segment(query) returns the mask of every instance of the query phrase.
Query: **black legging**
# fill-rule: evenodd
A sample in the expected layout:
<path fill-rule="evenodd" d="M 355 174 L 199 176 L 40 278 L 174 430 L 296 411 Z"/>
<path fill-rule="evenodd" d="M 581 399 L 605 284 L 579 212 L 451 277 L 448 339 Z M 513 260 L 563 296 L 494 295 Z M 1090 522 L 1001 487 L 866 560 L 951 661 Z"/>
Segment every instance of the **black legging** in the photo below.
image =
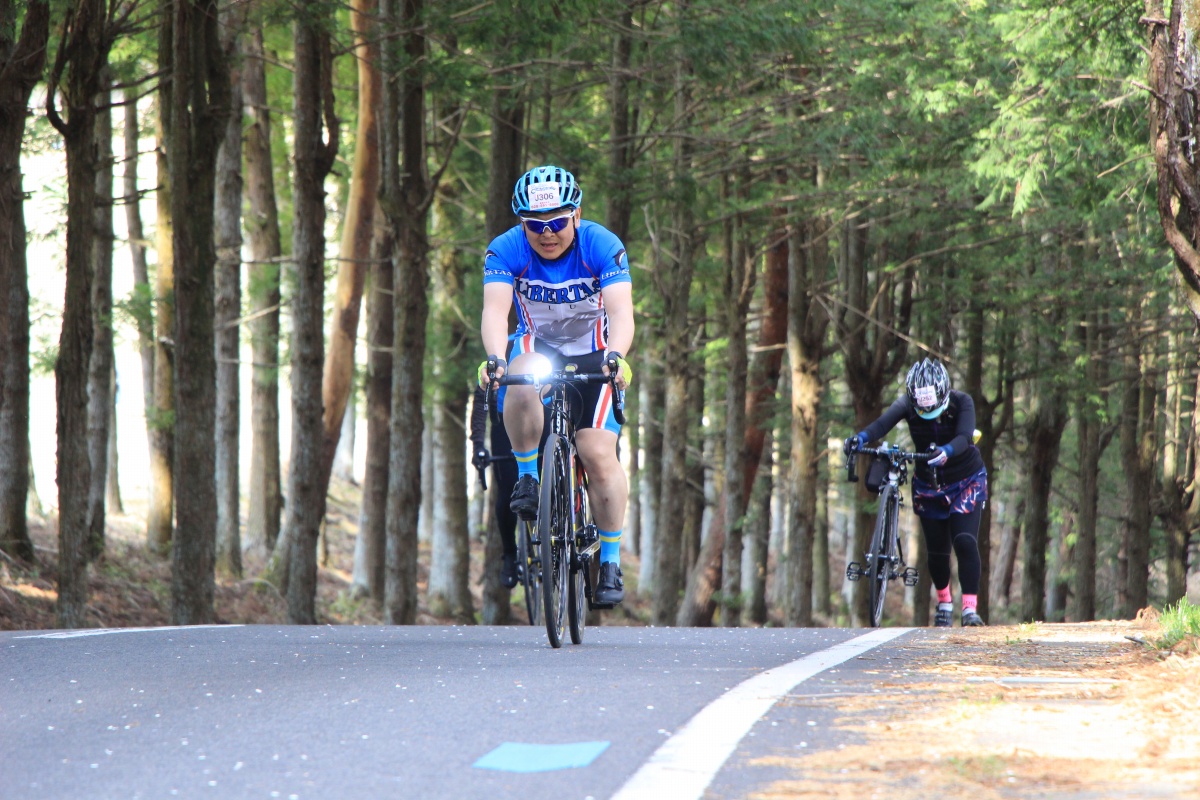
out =
<path fill-rule="evenodd" d="M 506 458 L 492 462 L 494 486 L 494 509 L 504 553 L 508 555 L 516 555 L 516 544 L 515 531 L 517 518 L 510 508 L 511 496 L 518 477 L 518 466 L 513 458 Z M 493 456 L 511 456 L 512 451 L 511 444 L 502 420 L 493 420 L 490 433 L 491 452 Z"/>
<path fill-rule="evenodd" d="M 950 557 L 952 548 L 957 557 L 961 589 L 964 594 L 978 594 L 981 576 L 981 562 L 977 539 L 982 508 L 978 507 L 966 514 L 953 513 L 945 520 L 919 518 L 926 542 L 929 570 L 935 588 L 941 590 L 949 585 L 951 573 Z"/>

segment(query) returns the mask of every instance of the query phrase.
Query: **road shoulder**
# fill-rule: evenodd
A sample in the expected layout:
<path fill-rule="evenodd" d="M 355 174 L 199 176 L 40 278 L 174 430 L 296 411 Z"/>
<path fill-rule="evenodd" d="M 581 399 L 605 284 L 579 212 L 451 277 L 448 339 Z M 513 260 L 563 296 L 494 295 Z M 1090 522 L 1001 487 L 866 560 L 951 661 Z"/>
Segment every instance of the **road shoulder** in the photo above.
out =
<path fill-rule="evenodd" d="M 1039 624 L 944 632 L 928 630 L 907 637 L 895 648 L 904 654 L 879 666 L 885 701 L 875 692 L 847 696 L 795 698 L 797 704 L 829 707 L 845 742 L 832 749 L 764 755 L 750 764 L 789 773 L 750 796 L 773 799 L 890 797 L 1055 798 L 1195 798 L 1200 792 L 1200 734 L 1187 718 L 1200 704 L 1200 655 L 1159 657 L 1127 637 L 1144 638 L 1149 634 L 1143 623 L 1123 621 L 1080 624 Z"/>

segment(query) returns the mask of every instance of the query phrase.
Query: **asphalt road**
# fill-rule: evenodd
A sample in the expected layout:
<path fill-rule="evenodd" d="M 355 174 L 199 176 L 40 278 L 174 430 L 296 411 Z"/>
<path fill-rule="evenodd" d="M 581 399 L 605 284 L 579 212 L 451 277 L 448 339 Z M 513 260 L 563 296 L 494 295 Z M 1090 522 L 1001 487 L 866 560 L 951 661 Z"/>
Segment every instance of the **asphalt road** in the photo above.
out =
<path fill-rule="evenodd" d="M 653 761 L 660 781 L 675 768 L 659 749 L 673 737 L 715 772 L 698 783 L 704 797 L 737 798 L 782 776 L 754 762 L 761 756 L 838 746 L 829 704 L 773 703 L 774 697 L 870 691 L 881 662 L 902 658 L 895 639 L 864 651 L 863 631 L 839 629 L 759 629 L 589 628 L 584 645 L 550 649 L 543 629 L 530 627 L 325 627 L 227 626 L 96 632 L 0 632 L 0 798 L 435 798 L 597 798 L 654 794 Z M 841 660 L 807 677 L 793 663 L 805 660 Z M 727 761 L 717 752 L 722 735 L 730 741 Z M 744 736 L 733 719 L 746 718 Z"/>

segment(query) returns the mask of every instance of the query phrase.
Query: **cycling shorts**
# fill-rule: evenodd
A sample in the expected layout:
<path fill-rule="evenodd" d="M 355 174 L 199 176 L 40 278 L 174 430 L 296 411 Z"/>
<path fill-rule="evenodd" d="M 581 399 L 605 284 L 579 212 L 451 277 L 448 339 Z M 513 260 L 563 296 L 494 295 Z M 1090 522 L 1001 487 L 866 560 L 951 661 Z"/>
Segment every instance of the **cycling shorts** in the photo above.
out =
<path fill-rule="evenodd" d="M 912 482 L 912 494 L 913 508 L 918 517 L 928 519 L 945 520 L 952 514 L 969 514 L 977 508 L 982 508 L 988 499 L 987 468 L 983 468 L 974 474 L 947 486 L 935 487 L 915 477 Z"/>
<path fill-rule="evenodd" d="M 613 387 L 609 382 L 578 385 L 569 385 L 567 389 L 574 425 L 577 430 L 592 428 L 607 430 L 619 436 L 622 428 L 616 421 L 613 411 Z M 517 338 L 513 343 L 510 358 L 510 362 L 529 350 L 548 356 L 555 370 L 559 370 L 568 364 L 574 364 L 578 373 L 594 373 L 602 371 L 604 351 L 596 351 L 582 355 L 565 356 L 545 343 L 529 335 Z"/>

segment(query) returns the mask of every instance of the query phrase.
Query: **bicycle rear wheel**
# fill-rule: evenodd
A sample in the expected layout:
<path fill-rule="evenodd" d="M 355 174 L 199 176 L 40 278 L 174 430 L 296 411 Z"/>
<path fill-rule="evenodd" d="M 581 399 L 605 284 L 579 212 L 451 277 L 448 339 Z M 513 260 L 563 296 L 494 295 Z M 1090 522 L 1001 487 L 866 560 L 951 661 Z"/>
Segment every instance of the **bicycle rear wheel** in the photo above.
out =
<path fill-rule="evenodd" d="M 559 648 L 563 645 L 568 589 L 569 555 L 567 538 L 570 534 L 569 477 L 567 470 L 567 443 L 561 436 L 552 436 L 547 440 L 544 452 L 540 502 L 538 516 L 542 574 L 542 594 L 547 634 L 552 647 Z"/>
<path fill-rule="evenodd" d="M 570 635 L 572 643 L 577 645 L 582 643 L 585 629 L 587 612 L 585 590 L 585 582 L 587 578 L 584 571 L 589 568 L 590 562 L 580 558 L 574 553 L 575 548 L 571 547 L 573 564 L 569 575 L 568 598 L 568 615 Z"/>
<path fill-rule="evenodd" d="M 539 625 L 542 620 L 542 576 L 539 554 L 535 548 L 535 528 L 533 522 L 518 518 L 517 529 L 518 563 L 520 569 L 525 598 L 524 599 L 530 625 Z"/>
<path fill-rule="evenodd" d="M 869 576 L 869 623 L 871 627 L 878 627 L 882 619 L 887 588 L 892 570 L 890 544 L 895 535 L 896 516 L 894 488 L 888 487 L 881 493 L 880 506 L 869 550 L 868 562 Z"/>

